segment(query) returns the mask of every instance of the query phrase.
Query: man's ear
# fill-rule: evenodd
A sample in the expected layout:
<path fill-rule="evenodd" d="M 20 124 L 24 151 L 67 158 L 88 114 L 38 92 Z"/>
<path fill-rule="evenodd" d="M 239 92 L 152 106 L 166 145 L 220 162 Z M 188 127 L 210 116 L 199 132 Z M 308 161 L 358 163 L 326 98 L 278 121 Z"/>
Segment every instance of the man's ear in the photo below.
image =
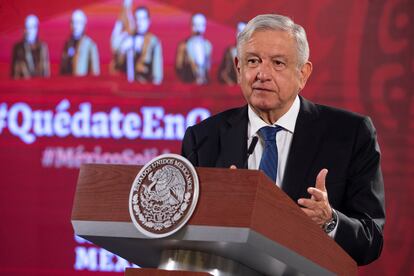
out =
<path fill-rule="evenodd" d="M 236 69 L 237 75 L 237 81 L 240 85 L 240 61 L 237 56 L 234 59 L 234 64 Z"/>
<path fill-rule="evenodd" d="M 305 87 L 306 83 L 312 72 L 313 66 L 311 62 L 309 61 L 308 61 L 301 67 L 300 72 L 300 90 L 301 90 Z"/>

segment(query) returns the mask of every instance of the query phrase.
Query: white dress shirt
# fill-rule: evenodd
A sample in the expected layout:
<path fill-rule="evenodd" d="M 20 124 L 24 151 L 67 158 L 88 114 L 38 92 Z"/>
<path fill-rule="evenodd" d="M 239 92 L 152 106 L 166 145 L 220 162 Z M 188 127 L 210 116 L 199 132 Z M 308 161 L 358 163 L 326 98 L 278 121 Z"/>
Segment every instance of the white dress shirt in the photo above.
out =
<path fill-rule="evenodd" d="M 294 131 L 300 107 L 300 101 L 297 95 L 289 110 L 274 124 L 284 128 L 276 133 L 276 142 L 278 150 L 278 158 L 276 182 L 276 186 L 282 187 L 285 168 Z M 264 141 L 258 134 L 259 129 L 265 126 L 270 126 L 260 118 L 249 105 L 248 110 L 248 146 L 249 146 L 254 136 L 258 136 L 259 140 L 253 152 L 250 156 L 248 162 L 248 169 L 259 169 L 259 167 L 264 147 Z"/>

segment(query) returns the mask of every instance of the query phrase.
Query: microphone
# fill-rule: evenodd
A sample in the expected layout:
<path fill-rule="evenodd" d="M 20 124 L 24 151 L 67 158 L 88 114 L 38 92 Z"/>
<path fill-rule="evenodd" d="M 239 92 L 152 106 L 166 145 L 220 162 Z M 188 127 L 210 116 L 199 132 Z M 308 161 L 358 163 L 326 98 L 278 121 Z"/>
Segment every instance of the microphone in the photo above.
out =
<path fill-rule="evenodd" d="M 195 163 L 196 162 L 192 162 L 190 159 L 201 147 L 205 142 L 207 140 L 208 136 L 204 136 L 201 140 L 192 147 L 192 150 L 190 154 L 189 154 L 187 158 L 191 163 Z"/>
<path fill-rule="evenodd" d="M 253 152 L 256 146 L 258 141 L 258 137 L 256 136 L 255 135 L 252 139 L 252 140 L 248 148 L 246 157 L 244 163 L 244 168 L 248 168 L 248 159 L 249 157 Z"/>

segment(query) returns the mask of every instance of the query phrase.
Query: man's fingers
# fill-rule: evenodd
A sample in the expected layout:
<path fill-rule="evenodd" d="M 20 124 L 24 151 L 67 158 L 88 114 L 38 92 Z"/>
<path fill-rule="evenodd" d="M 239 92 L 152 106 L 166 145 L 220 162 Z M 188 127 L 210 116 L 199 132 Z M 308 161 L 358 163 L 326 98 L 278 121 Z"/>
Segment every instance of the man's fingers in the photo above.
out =
<path fill-rule="evenodd" d="M 324 168 L 318 174 L 316 180 L 315 188 L 316 188 L 322 191 L 326 192 L 326 185 L 325 187 L 326 176 L 328 172 L 328 170 Z"/>
<path fill-rule="evenodd" d="M 311 199 L 313 200 L 320 201 L 324 200 L 324 192 L 318 189 L 311 187 L 307 189 L 308 193 L 312 195 Z"/>
<path fill-rule="evenodd" d="M 314 208 L 316 204 L 316 202 L 315 201 L 310 199 L 300 198 L 298 201 L 299 204 L 305 207 L 310 209 L 314 209 Z"/>
<path fill-rule="evenodd" d="M 234 165 L 232 165 L 231 164 L 230 169 L 236 169 L 238 168 Z"/>

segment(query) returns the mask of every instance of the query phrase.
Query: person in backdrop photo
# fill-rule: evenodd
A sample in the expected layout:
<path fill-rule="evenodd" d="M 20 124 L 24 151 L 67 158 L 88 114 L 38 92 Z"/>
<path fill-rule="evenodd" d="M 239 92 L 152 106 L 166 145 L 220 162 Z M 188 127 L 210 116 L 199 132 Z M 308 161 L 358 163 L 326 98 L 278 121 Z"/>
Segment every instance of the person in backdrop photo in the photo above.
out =
<path fill-rule="evenodd" d="M 129 36 L 122 40 L 117 49 L 117 68 L 121 71 L 126 72 L 127 78 L 130 82 L 135 81 L 142 83 L 150 83 L 160 85 L 163 79 L 163 56 L 161 43 L 157 36 L 150 32 L 149 30 L 151 23 L 150 12 L 148 8 L 144 6 L 136 8 L 134 14 L 136 30 L 134 34 Z"/>
<path fill-rule="evenodd" d="M 109 68 L 111 74 L 115 75 L 126 72 L 125 66 L 125 62 L 126 57 L 125 53 L 121 53 L 121 47 L 129 37 L 136 33 L 136 28 L 134 16 L 133 11 L 133 0 L 124 0 L 120 14 L 114 25 L 111 35 L 111 43 L 112 57 L 111 62 Z"/>
<path fill-rule="evenodd" d="M 11 70 L 11 77 L 14 79 L 29 79 L 33 77 L 50 77 L 50 68 L 49 53 L 47 44 L 39 39 L 38 35 L 39 29 L 39 18 L 35 15 L 31 14 L 26 17 L 25 22 L 24 36 L 22 40 L 15 44 L 13 48 Z"/>
<path fill-rule="evenodd" d="M 200 13 L 195 13 L 191 19 L 191 23 L 192 33 L 190 37 L 179 43 L 176 56 L 175 67 L 178 78 L 185 83 L 192 83 L 200 85 L 207 84 L 209 81 L 209 72 L 211 68 L 211 64 L 212 46 L 209 40 L 204 37 L 205 30 L 206 32 L 207 21 L 206 17 Z"/>
<path fill-rule="evenodd" d="M 189 158 L 194 166 L 209 167 L 260 169 L 298 205 L 308 217 L 318 225 L 360 265 L 366 265 L 379 258 L 383 245 L 383 230 L 385 222 L 384 186 L 380 163 L 381 155 L 374 126 L 370 118 L 366 116 L 337 108 L 311 102 L 300 95 L 312 72 L 313 66 L 309 59 L 309 46 L 304 28 L 285 16 L 273 14 L 265 14 L 254 17 L 237 36 L 237 55 L 234 60 L 237 71 L 237 79 L 247 104 L 219 113 L 187 129 L 182 144 L 182 155 Z M 257 145 L 251 146 L 253 141 L 258 140 Z"/>
<path fill-rule="evenodd" d="M 218 72 L 218 79 L 220 83 L 232 86 L 237 84 L 237 74 L 235 64 L 234 65 L 234 60 L 237 54 L 237 50 L 236 45 L 232 45 L 228 47 L 227 47 L 224 53 Z M 239 22 L 237 25 L 236 33 L 236 37 L 243 30 L 247 23 L 243 22 Z"/>
<path fill-rule="evenodd" d="M 95 42 L 88 36 L 85 33 L 87 18 L 84 12 L 78 9 L 72 13 L 71 22 L 71 34 L 69 38 L 65 43 L 61 58 L 60 71 L 61 75 L 67 75 L 80 76 L 93 75 L 95 76 L 100 75 L 100 65 L 98 48 Z"/>

